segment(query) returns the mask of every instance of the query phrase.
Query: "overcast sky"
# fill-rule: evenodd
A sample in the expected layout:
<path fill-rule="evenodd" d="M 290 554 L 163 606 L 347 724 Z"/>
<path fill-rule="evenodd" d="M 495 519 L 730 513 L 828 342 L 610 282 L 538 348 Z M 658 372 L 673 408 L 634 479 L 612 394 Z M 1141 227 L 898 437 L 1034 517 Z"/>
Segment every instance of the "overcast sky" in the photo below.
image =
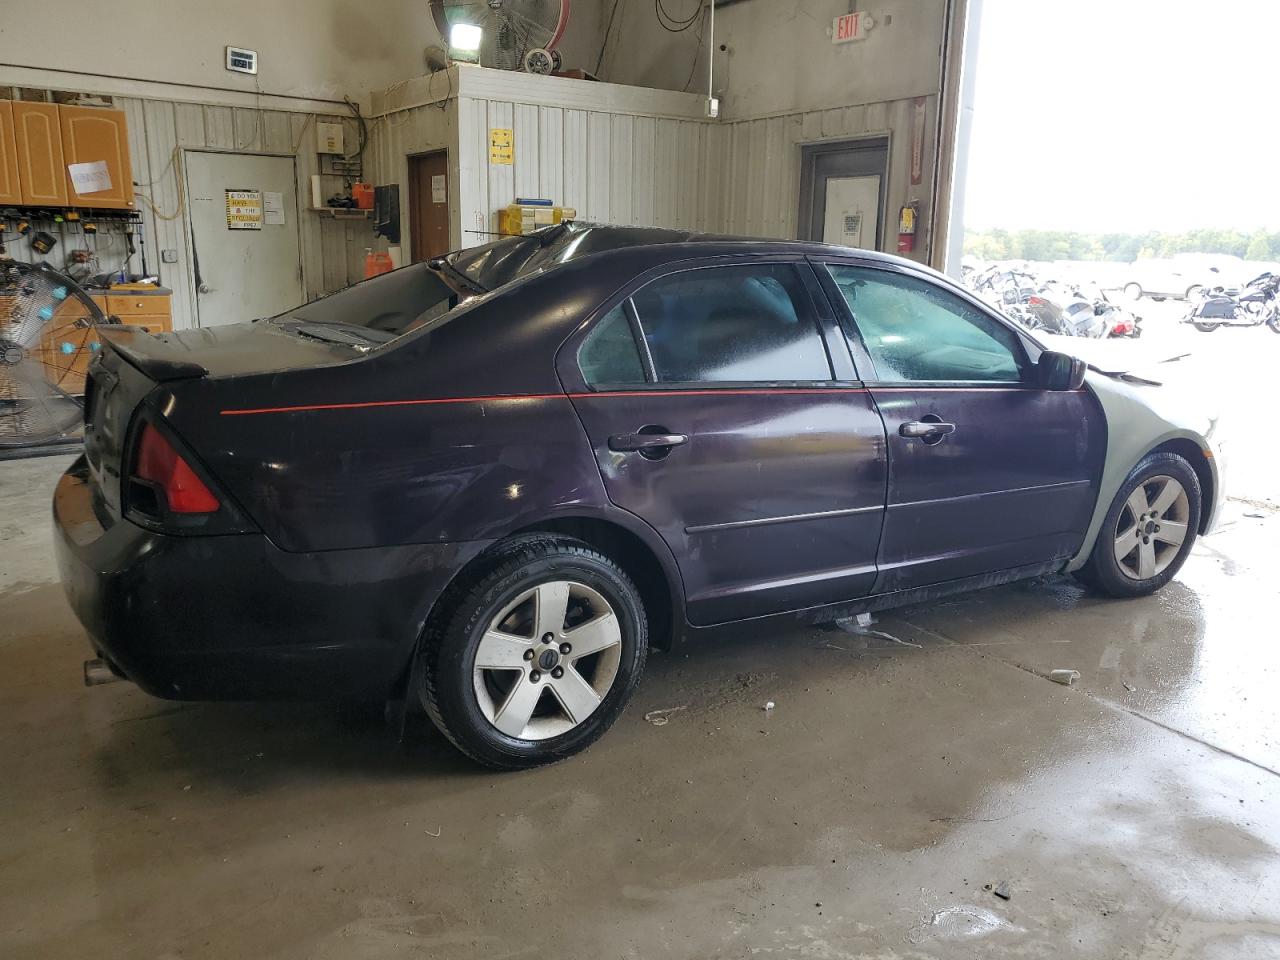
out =
<path fill-rule="evenodd" d="M 1213 4 L 1183 0 L 984 0 L 965 217 L 969 228 L 1005 227 L 1130 232 L 1149 230 L 1177 231 L 1197 227 L 1280 228 L 1280 10 L 1278 0 L 1216 0 Z"/>

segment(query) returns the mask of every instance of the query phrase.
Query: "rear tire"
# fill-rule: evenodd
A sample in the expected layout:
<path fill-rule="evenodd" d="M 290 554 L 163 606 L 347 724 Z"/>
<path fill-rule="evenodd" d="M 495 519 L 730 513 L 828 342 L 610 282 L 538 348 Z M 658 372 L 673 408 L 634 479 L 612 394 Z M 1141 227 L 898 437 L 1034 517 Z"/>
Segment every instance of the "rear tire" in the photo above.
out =
<path fill-rule="evenodd" d="M 442 616 L 435 617 L 423 640 L 420 699 L 435 725 L 460 751 L 485 766 L 507 770 L 528 768 L 567 758 L 587 748 L 613 724 L 630 698 L 641 675 L 648 650 L 647 621 L 640 593 L 630 578 L 615 562 L 580 540 L 552 535 L 529 535 L 499 546 L 480 573 L 442 598 Z"/>
<path fill-rule="evenodd" d="M 1192 321 L 1192 326 L 1199 331 L 1208 333 L 1216 331 L 1219 328 L 1220 324 L 1215 322 L 1198 321 Z"/>
<path fill-rule="evenodd" d="M 1141 285 L 1135 282 L 1130 282 L 1124 286 L 1123 291 L 1126 296 L 1131 300 L 1136 302 L 1141 299 L 1143 292 Z"/>
<path fill-rule="evenodd" d="M 1190 552 L 1199 528 L 1201 509 L 1201 487 L 1195 471 L 1183 457 L 1169 453 L 1150 454 L 1137 465 L 1119 489 L 1107 513 L 1087 563 L 1077 578 L 1107 595 L 1120 598 L 1145 596 L 1161 588 L 1177 574 Z"/>

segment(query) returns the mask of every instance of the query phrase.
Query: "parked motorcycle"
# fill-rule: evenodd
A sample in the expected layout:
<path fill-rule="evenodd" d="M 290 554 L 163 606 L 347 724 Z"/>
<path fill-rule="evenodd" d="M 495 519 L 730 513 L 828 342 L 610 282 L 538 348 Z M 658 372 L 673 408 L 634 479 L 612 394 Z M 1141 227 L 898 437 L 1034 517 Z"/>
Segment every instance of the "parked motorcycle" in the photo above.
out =
<path fill-rule="evenodd" d="M 1223 326 L 1243 327 L 1265 325 L 1275 332 L 1280 334 L 1280 277 L 1267 271 L 1251 281 L 1241 290 L 1229 290 L 1221 287 L 1203 292 L 1184 321 L 1203 332 L 1211 332 Z"/>

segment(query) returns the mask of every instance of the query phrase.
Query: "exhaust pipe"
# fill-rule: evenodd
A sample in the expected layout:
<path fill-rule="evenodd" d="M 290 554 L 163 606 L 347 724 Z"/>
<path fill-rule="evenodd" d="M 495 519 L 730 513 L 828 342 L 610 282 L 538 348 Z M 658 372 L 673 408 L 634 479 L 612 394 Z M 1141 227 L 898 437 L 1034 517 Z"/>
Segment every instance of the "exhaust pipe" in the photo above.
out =
<path fill-rule="evenodd" d="M 100 658 L 95 658 L 84 661 L 83 668 L 85 686 L 91 686 L 105 684 L 126 679 L 112 669 L 108 662 Z"/>

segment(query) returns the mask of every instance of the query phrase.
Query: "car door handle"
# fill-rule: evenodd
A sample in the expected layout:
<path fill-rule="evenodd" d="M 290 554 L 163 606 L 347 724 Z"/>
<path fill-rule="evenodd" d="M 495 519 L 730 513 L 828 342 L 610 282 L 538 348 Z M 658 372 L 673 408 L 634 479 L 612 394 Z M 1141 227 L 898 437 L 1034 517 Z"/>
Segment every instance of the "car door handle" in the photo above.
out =
<path fill-rule="evenodd" d="M 955 424 L 938 421 L 915 421 L 902 423 L 899 428 L 900 436 L 911 439 L 940 439 L 955 432 Z"/>
<path fill-rule="evenodd" d="M 688 435 L 677 434 L 643 433 L 613 435 L 609 439 L 609 449 L 618 452 L 641 451 L 659 451 L 687 443 L 689 439 Z"/>

